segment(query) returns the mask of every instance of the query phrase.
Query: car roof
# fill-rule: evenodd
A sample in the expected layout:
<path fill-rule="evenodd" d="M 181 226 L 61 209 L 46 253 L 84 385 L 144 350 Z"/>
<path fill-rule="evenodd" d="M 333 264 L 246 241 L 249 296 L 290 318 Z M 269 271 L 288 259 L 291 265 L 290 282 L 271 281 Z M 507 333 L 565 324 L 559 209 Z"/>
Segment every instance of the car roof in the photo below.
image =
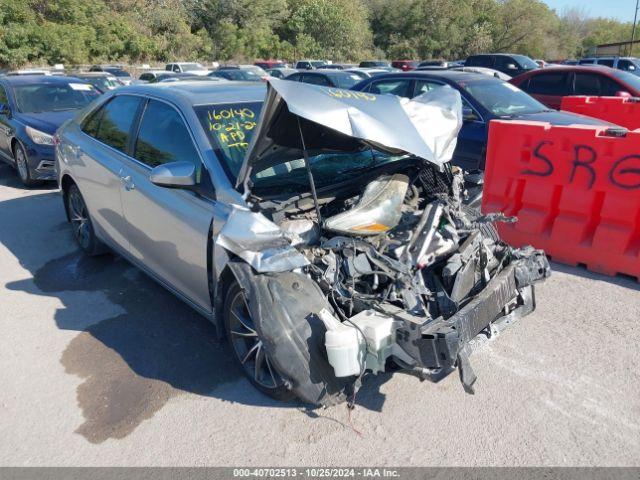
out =
<path fill-rule="evenodd" d="M 558 65 L 543 69 L 538 69 L 527 72 L 523 75 L 537 75 L 546 72 L 569 71 L 587 71 L 602 73 L 611 73 L 617 70 L 604 65 Z"/>
<path fill-rule="evenodd" d="M 233 81 L 225 82 L 184 81 L 184 82 L 149 84 L 129 86 L 118 89 L 118 93 L 134 93 L 172 100 L 179 100 L 193 106 L 200 105 L 222 103 L 247 102 L 263 101 L 267 87 L 263 83 L 249 82 L 237 82 Z"/>
<path fill-rule="evenodd" d="M 442 78 L 454 82 L 484 80 L 495 78 L 481 73 L 448 70 L 414 70 L 409 72 L 404 72 L 390 73 L 374 77 L 377 80 L 387 78 L 396 78 L 421 76 Z"/>
<path fill-rule="evenodd" d="M 55 76 L 33 75 L 20 75 L 18 76 L 8 76 L 2 77 L 2 80 L 8 84 L 13 86 L 22 85 L 46 84 L 61 85 L 77 82 L 83 83 L 81 79 L 71 76 Z"/>

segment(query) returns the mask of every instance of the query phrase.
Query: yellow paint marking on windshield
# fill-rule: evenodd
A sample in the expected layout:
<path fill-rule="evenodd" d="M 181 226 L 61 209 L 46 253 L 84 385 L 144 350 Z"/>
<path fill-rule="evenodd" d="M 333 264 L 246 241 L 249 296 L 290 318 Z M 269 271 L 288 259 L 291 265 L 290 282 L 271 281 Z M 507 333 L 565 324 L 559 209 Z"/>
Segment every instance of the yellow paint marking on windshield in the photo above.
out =
<path fill-rule="evenodd" d="M 328 88 L 324 91 L 326 91 L 328 95 L 334 97 L 334 98 L 345 99 L 361 100 L 374 102 L 378 99 L 375 95 L 364 92 L 360 92 L 344 90 L 340 89 Z"/>
<path fill-rule="evenodd" d="M 209 131 L 214 133 L 219 142 L 223 148 L 236 149 L 247 149 L 248 145 L 246 132 L 252 131 L 257 126 L 256 117 L 256 113 L 247 107 L 243 108 L 214 109 L 207 112 L 207 117 L 209 121 Z"/>

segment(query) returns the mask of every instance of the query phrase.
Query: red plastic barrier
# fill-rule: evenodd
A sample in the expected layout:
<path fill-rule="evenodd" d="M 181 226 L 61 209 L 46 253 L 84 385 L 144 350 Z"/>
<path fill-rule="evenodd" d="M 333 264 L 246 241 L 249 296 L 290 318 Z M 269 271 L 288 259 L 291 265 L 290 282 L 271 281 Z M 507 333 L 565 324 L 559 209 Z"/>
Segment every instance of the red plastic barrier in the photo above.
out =
<path fill-rule="evenodd" d="M 591 270 L 610 275 L 622 273 L 634 276 L 640 280 L 640 131 L 628 133 L 626 137 L 619 138 L 602 135 L 607 128 L 582 126 L 564 127 L 535 122 L 492 121 L 490 125 L 482 209 L 485 213 L 501 211 L 510 216 L 518 216 L 518 221 L 513 224 L 498 223 L 498 229 L 504 240 L 516 246 L 530 244 L 543 249 L 555 260 L 573 265 L 583 263 Z"/>
<path fill-rule="evenodd" d="M 635 130 L 640 128 L 640 99 L 635 98 L 609 97 L 568 96 L 562 98 L 561 109 L 562 110 L 585 115 L 607 121 L 626 128 L 630 130 Z"/>

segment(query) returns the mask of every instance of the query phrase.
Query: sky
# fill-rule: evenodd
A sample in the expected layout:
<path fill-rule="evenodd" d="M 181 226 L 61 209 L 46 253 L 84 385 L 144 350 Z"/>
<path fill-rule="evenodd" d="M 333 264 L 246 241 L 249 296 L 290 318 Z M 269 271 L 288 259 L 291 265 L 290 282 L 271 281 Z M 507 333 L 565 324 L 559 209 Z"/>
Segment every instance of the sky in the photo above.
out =
<path fill-rule="evenodd" d="M 544 0 L 551 8 L 556 9 L 557 13 L 562 13 L 564 8 L 577 7 L 581 7 L 590 17 L 611 17 L 623 21 L 632 22 L 636 3 L 636 0 L 548 0 Z"/>

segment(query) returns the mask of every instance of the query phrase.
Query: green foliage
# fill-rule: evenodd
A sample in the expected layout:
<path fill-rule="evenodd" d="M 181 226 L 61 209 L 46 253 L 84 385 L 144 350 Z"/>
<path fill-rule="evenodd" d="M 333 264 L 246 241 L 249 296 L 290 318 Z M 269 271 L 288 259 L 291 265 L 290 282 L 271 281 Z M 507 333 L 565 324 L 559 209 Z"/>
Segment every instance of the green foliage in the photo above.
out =
<path fill-rule="evenodd" d="M 181 60 L 252 60 L 258 58 L 282 58 L 290 60 L 305 57 L 350 61 L 377 57 L 422 59 L 433 58 L 459 59 L 474 53 L 490 51 L 508 51 L 530 55 L 537 58 L 564 58 L 581 56 L 597 44 L 629 40 L 632 25 L 608 19 L 590 18 L 580 9 L 567 10 L 560 15 L 539 0 L 0 0 L 0 68 L 15 68 L 26 64 L 53 63 L 74 64 L 121 61 L 139 62 Z"/>

